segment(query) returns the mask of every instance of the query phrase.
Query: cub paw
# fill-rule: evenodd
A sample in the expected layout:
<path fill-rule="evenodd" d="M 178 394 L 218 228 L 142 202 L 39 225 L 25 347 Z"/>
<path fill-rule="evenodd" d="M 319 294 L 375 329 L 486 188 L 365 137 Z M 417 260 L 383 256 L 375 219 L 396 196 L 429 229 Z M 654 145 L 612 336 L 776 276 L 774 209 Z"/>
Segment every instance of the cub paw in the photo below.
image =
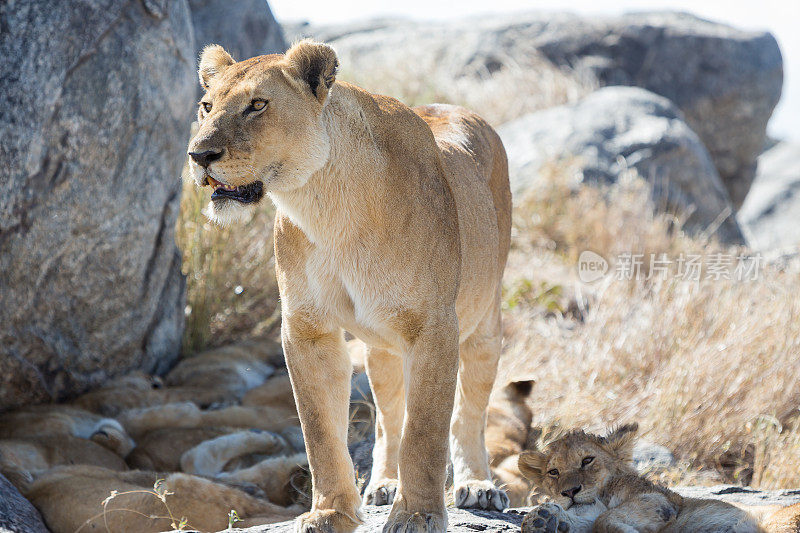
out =
<path fill-rule="evenodd" d="M 324 509 L 307 512 L 301 515 L 295 520 L 295 533 L 351 533 L 358 527 L 359 523 L 342 513 L 333 509 Z"/>
<path fill-rule="evenodd" d="M 570 531 L 570 525 L 566 520 L 564 514 L 564 510 L 556 504 L 550 503 L 544 503 L 533 508 L 525 517 L 522 524 L 522 533 L 565 533 Z"/>
<path fill-rule="evenodd" d="M 365 491 L 365 503 L 369 505 L 388 505 L 393 503 L 396 494 L 398 482 L 392 479 L 384 479 L 374 484 L 370 482 Z"/>
<path fill-rule="evenodd" d="M 383 533 L 445 533 L 447 526 L 446 512 L 441 514 L 420 512 L 399 511 L 391 513 L 383 529 Z"/>
<path fill-rule="evenodd" d="M 457 485 L 454 489 L 455 505 L 459 508 L 472 508 L 502 511 L 509 507 L 509 499 L 504 490 L 496 488 L 492 482 L 487 480 L 472 480 L 465 483 Z"/>

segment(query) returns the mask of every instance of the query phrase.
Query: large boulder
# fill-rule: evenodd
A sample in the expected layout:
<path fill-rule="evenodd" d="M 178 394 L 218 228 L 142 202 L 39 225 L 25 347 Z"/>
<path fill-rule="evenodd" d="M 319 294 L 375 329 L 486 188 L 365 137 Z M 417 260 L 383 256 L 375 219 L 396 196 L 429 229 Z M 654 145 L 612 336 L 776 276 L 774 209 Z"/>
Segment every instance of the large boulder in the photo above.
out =
<path fill-rule="evenodd" d="M 759 158 L 757 174 L 750 191 L 737 217 L 744 230 L 750 247 L 762 251 L 772 251 L 778 249 L 800 249 L 800 143 L 780 142 L 766 150 Z"/>
<path fill-rule="evenodd" d="M 240 0 L 233 4 L 228 0 L 188 0 L 191 11 L 195 35 L 197 57 L 202 48 L 209 44 L 220 44 L 237 60 L 243 60 L 254 56 L 273 53 L 283 53 L 287 48 L 282 29 L 273 16 L 266 0 Z"/>
<path fill-rule="evenodd" d="M 736 221 L 728 195 L 706 149 L 670 101 L 643 89 L 626 87 L 608 87 L 596 91 L 577 103 L 533 113 L 500 127 L 499 132 L 508 153 L 512 194 L 517 202 L 536 185 L 545 166 L 567 161 L 579 167 L 578 181 L 593 184 L 614 184 L 627 169 L 633 169 L 653 186 L 653 205 L 688 216 L 684 228 L 692 234 L 716 229 L 718 239 L 727 243 L 743 243 L 743 237 Z"/>
<path fill-rule="evenodd" d="M 196 83 L 193 33 L 187 0 L 126 2 L 111 0 L 84 0 L 78 10 L 72 2 L 37 1 L 0 3 L 0 54 L 4 58 L 0 67 L 0 183 L 4 192 L 0 216 L 0 409 L 70 396 L 131 370 L 165 371 L 179 354 L 184 318 L 185 283 L 173 234 L 179 206 L 180 180 Z"/>
<path fill-rule="evenodd" d="M 40 514 L 34 506 L 22 496 L 14 486 L 0 473 L 0 533 L 45 533 L 49 531 L 44 524 Z"/>
<path fill-rule="evenodd" d="M 482 95 L 488 109 L 476 109 L 490 117 L 502 116 L 492 108 L 502 105 L 511 110 L 530 111 L 524 102 L 541 100 L 544 92 L 574 100 L 584 92 L 567 88 L 546 65 L 555 66 L 571 75 L 579 87 L 622 85 L 641 87 L 673 100 L 707 148 L 736 208 L 742 203 L 753 178 L 756 159 L 764 144 L 767 121 L 780 97 L 782 85 L 782 58 L 776 41 L 770 33 L 744 31 L 682 13 L 664 12 L 584 18 L 571 14 L 533 13 L 470 18 L 451 22 L 422 22 L 406 20 L 379 20 L 331 26 L 287 26 L 288 35 L 310 35 L 331 42 L 343 58 L 344 69 L 375 71 L 391 78 L 396 72 L 433 95 L 452 95 L 457 103 L 472 103 L 457 90 L 464 78 L 472 77 L 487 83 L 506 76 L 508 71 L 518 72 L 512 94 Z M 432 87 L 439 78 L 447 86 Z"/>

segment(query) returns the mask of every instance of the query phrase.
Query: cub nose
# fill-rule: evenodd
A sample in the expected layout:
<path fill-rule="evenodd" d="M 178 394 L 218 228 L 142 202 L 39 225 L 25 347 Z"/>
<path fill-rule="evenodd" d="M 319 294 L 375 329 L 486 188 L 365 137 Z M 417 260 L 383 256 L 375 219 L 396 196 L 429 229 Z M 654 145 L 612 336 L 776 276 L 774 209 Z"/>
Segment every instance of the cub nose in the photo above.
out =
<path fill-rule="evenodd" d="M 209 166 L 213 162 L 221 158 L 223 153 L 223 150 L 218 151 L 208 150 L 201 152 L 189 152 L 190 157 L 199 165 L 205 168 Z"/>
<path fill-rule="evenodd" d="M 572 499 L 574 499 L 575 495 L 581 491 L 582 487 L 583 486 L 579 485 L 563 491 L 561 493 L 563 496 L 568 497 Z"/>

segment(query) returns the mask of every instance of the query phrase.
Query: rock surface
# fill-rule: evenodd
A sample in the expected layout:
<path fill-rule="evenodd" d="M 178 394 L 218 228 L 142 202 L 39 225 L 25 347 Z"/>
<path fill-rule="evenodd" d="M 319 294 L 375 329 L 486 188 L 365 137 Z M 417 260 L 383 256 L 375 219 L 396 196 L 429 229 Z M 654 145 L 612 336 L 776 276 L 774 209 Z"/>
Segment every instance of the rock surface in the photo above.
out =
<path fill-rule="evenodd" d="M 681 494 L 688 497 L 711 498 L 757 506 L 762 505 L 789 505 L 800 501 L 800 490 L 764 491 L 735 486 L 716 486 L 714 487 L 684 487 L 675 489 Z M 510 509 L 503 513 L 486 511 L 457 509 L 448 507 L 449 521 L 448 532 L 461 533 L 480 531 L 519 531 L 523 517 L 531 508 Z M 358 533 L 380 531 L 392 506 L 364 506 L 366 524 L 356 529 Z M 292 522 L 282 522 L 282 523 L 232 530 L 244 533 L 260 533 L 265 532 L 288 533 L 294 531 Z"/>
<path fill-rule="evenodd" d="M 287 48 L 282 29 L 275 19 L 266 0 L 239 0 L 232 10 L 230 0 L 188 0 L 191 11 L 196 45 L 196 58 L 207 44 L 220 44 L 237 60 L 243 60 L 254 56 L 273 53 L 283 53 Z"/>
<path fill-rule="evenodd" d="M 471 18 L 450 22 L 424 22 L 405 20 L 376 20 L 329 26 L 286 26 L 287 35 L 308 35 L 331 42 L 342 57 L 343 69 L 371 69 L 391 75 L 393 69 L 401 69 L 404 76 L 418 77 L 421 83 L 434 77 L 437 71 L 446 71 L 445 79 L 455 86 L 462 77 L 474 77 L 486 82 L 510 69 L 533 70 L 543 75 L 519 79 L 514 95 L 507 95 L 504 105 L 526 108 L 518 101 L 537 97 L 553 83 L 553 74 L 543 67 L 546 62 L 568 72 L 583 86 L 628 85 L 642 87 L 670 99 L 681 109 L 689 126 L 702 138 L 736 207 L 742 203 L 753 177 L 755 161 L 764 143 L 766 124 L 780 96 L 782 85 L 782 58 L 776 41 L 770 33 L 743 31 L 678 12 L 628 14 L 624 16 L 581 18 L 573 14 L 533 13 Z"/>
<path fill-rule="evenodd" d="M 726 191 L 705 148 L 696 135 L 683 120 L 681 114 L 669 100 L 639 88 L 623 87 L 608 87 L 596 91 L 577 103 L 535 112 L 498 128 L 508 154 L 512 192 L 517 202 L 536 184 L 543 166 L 563 161 L 575 162 L 582 175 L 577 178 L 582 182 L 609 184 L 617 181 L 626 168 L 632 168 L 653 185 L 653 205 L 681 213 L 690 213 L 684 228 L 693 233 L 704 232 L 719 225 L 716 234 L 722 242 L 741 243 L 743 239 Z"/>
<path fill-rule="evenodd" d="M 448 511 L 448 532 L 457 533 L 473 533 L 477 531 L 493 532 L 498 531 L 519 531 L 525 511 L 518 511 L 512 510 L 503 513 L 491 511 L 458 509 L 450 507 Z M 392 506 L 368 506 L 362 507 L 365 523 L 356 529 L 356 533 L 370 533 L 381 531 Z M 257 533 L 267 532 L 286 533 L 294 532 L 294 523 L 289 521 L 280 523 L 243 529 L 233 530 L 238 532 Z"/>
<path fill-rule="evenodd" d="M 779 142 L 767 150 L 759 157 L 757 174 L 750 191 L 737 217 L 745 232 L 749 246 L 760 251 L 771 251 L 777 249 L 800 249 L 800 143 Z"/>
<path fill-rule="evenodd" d="M 0 533 L 45 533 L 49 531 L 45 526 L 39 513 L 18 491 L 6 478 L 0 475 Z"/>
<path fill-rule="evenodd" d="M 163 372 L 178 355 L 182 335 L 185 285 L 173 233 L 179 205 L 180 175 L 196 87 L 193 31 L 187 2 L 86 0 L 78 10 L 69 2 L 41 1 L 0 3 L 0 54 L 5 58 L 0 67 L 0 179 L 5 195 L 0 214 L 0 410 L 37 401 L 61 399 L 102 383 L 105 379 L 137 369 Z"/>
<path fill-rule="evenodd" d="M 675 465 L 676 461 L 674 456 L 668 448 L 654 443 L 640 440 L 636 442 L 633 451 L 633 456 L 632 458 L 634 467 L 640 472 L 661 468 L 668 468 Z"/>

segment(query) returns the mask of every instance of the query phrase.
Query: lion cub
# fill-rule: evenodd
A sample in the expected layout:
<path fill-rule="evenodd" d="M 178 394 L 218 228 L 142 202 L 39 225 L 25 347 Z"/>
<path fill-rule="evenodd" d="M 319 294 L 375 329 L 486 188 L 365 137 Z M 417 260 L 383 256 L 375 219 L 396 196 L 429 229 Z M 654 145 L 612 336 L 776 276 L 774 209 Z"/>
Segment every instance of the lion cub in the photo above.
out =
<path fill-rule="evenodd" d="M 753 516 L 741 509 L 722 501 L 685 498 L 676 493 L 642 478 L 632 466 L 632 450 L 638 425 L 629 423 L 602 437 L 579 431 L 571 432 L 547 446 L 544 451 L 526 451 L 520 455 L 519 466 L 522 473 L 551 498 L 551 502 L 536 506 L 523 520 L 522 533 L 559 532 L 699 532 L 727 532 L 744 533 L 765 531 Z M 769 527 L 769 531 L 796 531 L 776 528 Z"/>

